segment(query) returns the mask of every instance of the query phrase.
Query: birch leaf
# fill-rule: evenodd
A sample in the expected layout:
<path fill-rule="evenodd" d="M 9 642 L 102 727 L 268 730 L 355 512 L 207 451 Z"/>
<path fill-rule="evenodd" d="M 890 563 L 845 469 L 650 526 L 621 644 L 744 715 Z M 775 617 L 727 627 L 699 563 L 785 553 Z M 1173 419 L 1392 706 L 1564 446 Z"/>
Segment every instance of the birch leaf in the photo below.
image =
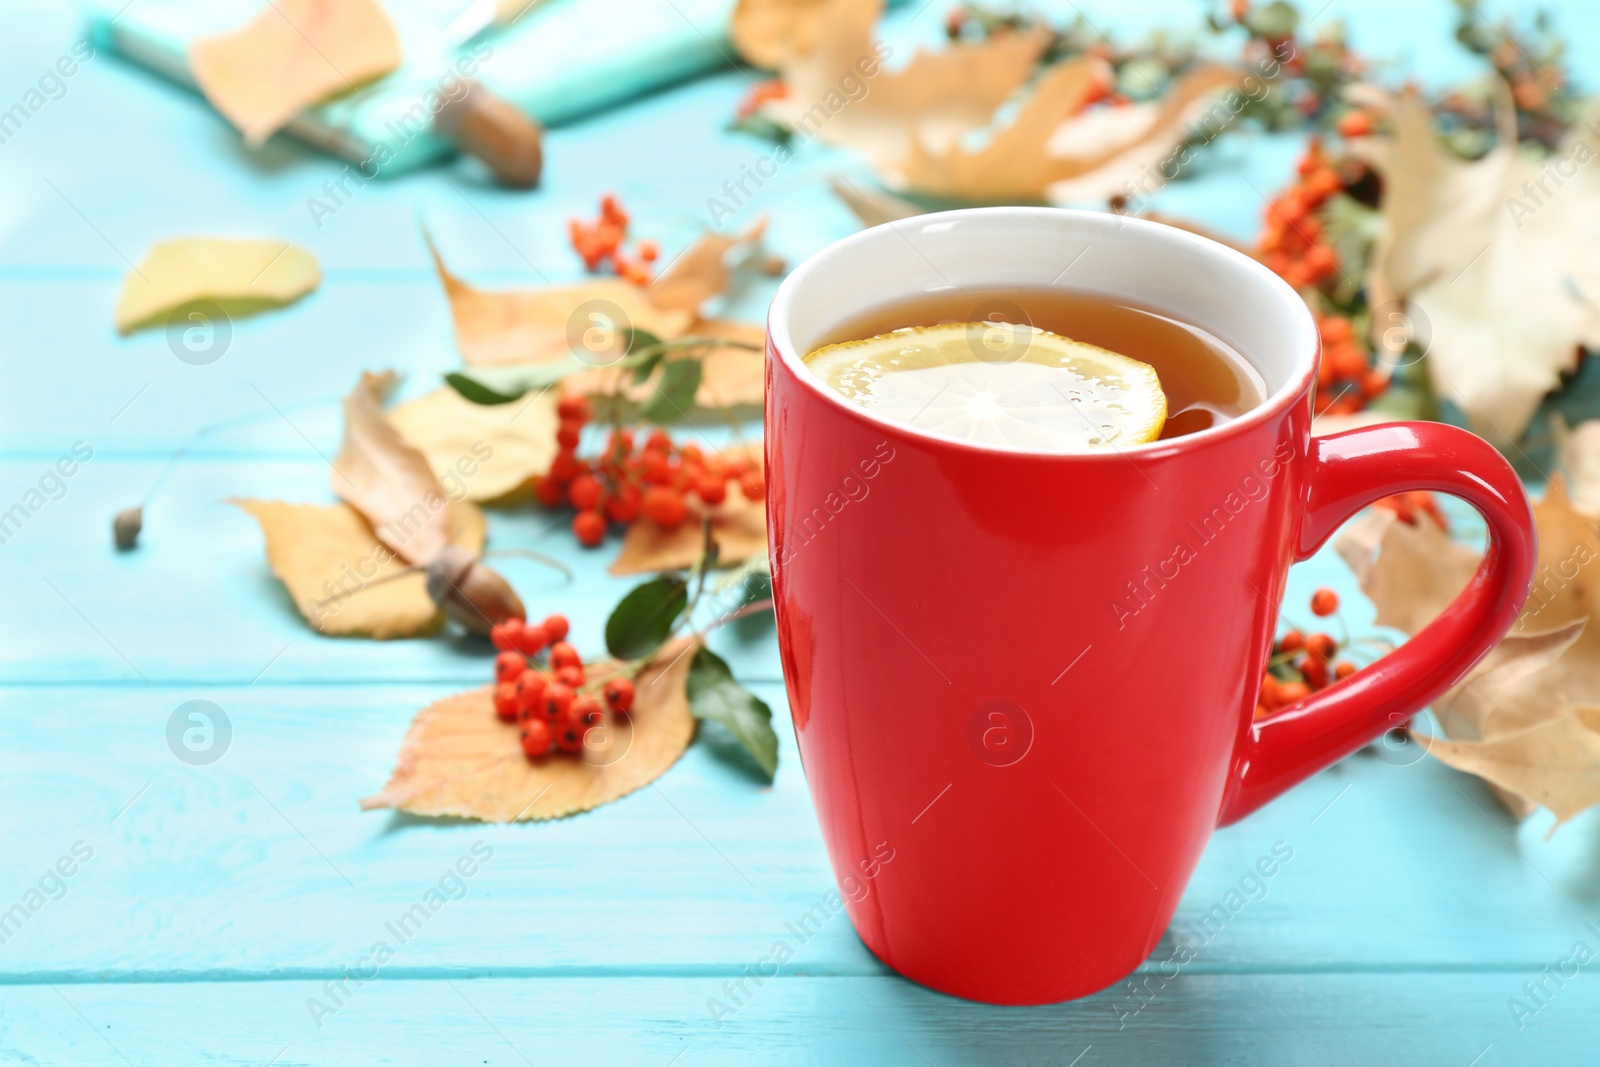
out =
<path fill-rule="evenodd" d="M 500 722 L 494 711 L 491 686 L 456 695 L 427 707 L 416 716 L 402 744 L 392 777 L 380 793 L 360 800 L 362 809 L 392 808 L 423 816 L 447 816 L 498 822 L 553 819 L 590 810 L 650 784 L 679 759 L 695 733 L 695 720 L 690 714 L 686 690 L 693 638 L 682 638 L 665 647 L 635 681 L 637 696 L 630 713 L 590 733 L 595 742 L 579 755 L 552 754 L 536 760 L 527 759 L 520 748 L 517 725 Z M 602 682 L 618 669 L 610 661 L 586 667 L 589 679 Z"/>
<path fill-rule="evenodd" d="M 161 324 L 172 312 L 198 301 L 214 301 L 225 316 L 238 317 L 265 309 L 290 304 L 317 287 L 321 277 L 316 258 L 307 250 L 284 241 L 192 237 L 157 242 L 137 268 L 125 277 L 114 315 L 116 327 L 124 335 L 143 327 Z M 196 327 L 216 326 L 209 322 L 195 321 Z M 205 319 L 206 309 L 195 309 Z"/>

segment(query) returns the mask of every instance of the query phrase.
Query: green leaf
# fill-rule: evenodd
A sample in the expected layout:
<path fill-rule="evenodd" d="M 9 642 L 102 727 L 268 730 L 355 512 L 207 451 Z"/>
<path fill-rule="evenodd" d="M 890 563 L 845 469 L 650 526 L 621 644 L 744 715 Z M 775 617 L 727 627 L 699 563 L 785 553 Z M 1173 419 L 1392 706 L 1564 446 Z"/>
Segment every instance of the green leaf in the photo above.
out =
<path fill-rule="evenodd" d="M 674 623 L 687 605 L 687 583 L 682 577 L 670 575 L 656 578 L 637 586 L 622 598 L 607 621 L 605 635 L 608 650 L 615 658 L 627 660 L 641 658 L 659 647 L 670 635 Z"/>
<path fill-rule="evenodd" d="M 624 352 L 629 355 L 637 355 L 646 349 L 658 346 L 662 343 L 661 338 L 650 331 L 638 328 L 630 327 L 626 335 L 627 342 Z"/>
<path fill-rule="evenodd" d="M 777 738 L 771 724 L 772 711 L 763 701 L 736 683 L 726 662 L 705 647 L 701 647 L 689 667 L 687 690 L 691 712 L 697 719 L 721 723 L 750 755 L 764 773 L 768 782 L 773 780 L 778 763 Z"/>
<path fill-rule="evenodd" d="M 641 419 L 660 424 L 682 419 L 693 404 L 695 395 L 701 383 L 703 368 L 699 358 L 679 358 L 665 362 L 654 393 L 640 408 Z"/>
<path fill-rule="evenodd" d="M 447 383 L 466 400 L 477 405 L 490 406 L 509 403 L 519 398 L 520 394 L 510 394 L 502 393 L 487 386 L 473 378 L 458 372 L 451 372 L 444 376 Z"/>
<path fill-rule="evenodd" d="M 664 353 L 658 349 L 643 357 L 633 368 L 633 382 L 637 384 L 642 383 L 648 379 L 662 361 Z"/>
<path fill-rule="evenodd" d="M 497 405 L 513 402 L 530 391 L 548 388 L 571 374 L 593 369 L 596 365 L 570 354 L 560 359 L 540 364 L 523 364 L 478 368 L 471 374 L 456 372 L 446 374 L 445 379 L 465 400 L 481 405 Z"/>

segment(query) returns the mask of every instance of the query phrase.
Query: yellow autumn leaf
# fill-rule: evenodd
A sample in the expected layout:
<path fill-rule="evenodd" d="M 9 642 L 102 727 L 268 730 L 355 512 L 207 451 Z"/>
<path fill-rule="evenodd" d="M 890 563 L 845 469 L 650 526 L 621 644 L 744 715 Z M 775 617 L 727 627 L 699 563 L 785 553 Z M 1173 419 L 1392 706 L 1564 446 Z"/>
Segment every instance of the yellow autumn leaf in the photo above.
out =
<path fill-rule="evenodd" d="M 494 822 L 555 819 L 595 808 L 650 784 L 679 759 L 695 733 L 695 721 L 689 710 L 686 687 L 696 639 L 682 638 L 666 646 L 635 680 L 637 697 L 629 715 L 611 718 L 587 738 L 584 751 L 578 755 L 552 754 L 530 761 L 521 751 L 517 725 L 501 722 L 494 712 L 491 686 L 453 696 L 425 708 L 416 716 L 402 744 L 392 776 L 380 793 L 361 799 L 362 810 L 392 808 L 418 815 L 459 817 Z M 587 666 L 588 678 L 599 682 L 620 670 L 614 662 Z"/>
<path fill-rule="evenodd" d="M 935 152 L 944 151 L 964 135 L 989 123 L 996 109 L 1029 78 L 1053 36 L 1042 25 L 1025 32 L 1001 32 L 980 43 L 957 42 L 938 52 L 919 50 L 901 70 L 883 69 L 892 49 L 874 39 L 874 28 L 883 7 L 882 0 L 828 0 L 817 21 L 812 50 L 786 58 L 780 70 L 788 95 L 764 105 L 764 114 L 796 131 L 800 137 L 848 147 L 860 152 L 879 171 L 903 162 L 911 138 Z"/>
<path fill-rule="evenodd" d="M 1234 68 L 1208 64 L 1182 75 L 1160 103 L 1100 109 L 1082 116 L 1077 115 L 1104 76 L 1104 63 L 1090 56 L 1060 62 L 1045 73 L 1015 116 L 981 147 L 970 151 L 958 143 L 932 150 L 913 137 L 905 161 L 887 174 L 890 185 L 928 195 L 992 201 L 1046 198 L 1058 201 L 1098 199 L 1126 192 L 1125 182 L 1158 163 L 1191 134 L 1190 121 L 1213 93 L 1239 85 L 1243 74 Z"/>
<path fill-rule="evenodd" d="M 268 0 L 255 18 L 237 30 L 193 42 L 188 57 L 196 83 L 209 102 L 244 135 L 247 144 L 259 145 L 304 109 L 331 96 L 349 92 L 398 68 L 402 58 L 400 41 L 381 5 L 375 0 Z"/>
<path fill-rule="evenodd" d="M 646 288 L 646 294 L 653 305 L 662 312 L 685 311 L 697 314 L 702 303 L 725 290 L 731 276 L 725 257 L 737 246 L 759 247 L 768 221 L 763 217 L 743 233 L 731 236 L 712 232 L 705 233 L 664 267 Z"/>
<path fill-rule="evenodd" d="M 1441 735 L 1422 739 L 1429 752 L 1443 762 L 1487 779 L 1501 802 L 1519 818 L 1543 804 L 1564 820 L 1595 801 L 1588 783 L 1600 774 L 1600 763 L 1586 769 L 1583 760 L 1600 758 L 1600 749 L 1590 742 L 1594 714 L 1585 710 L 1600 705 L 1600 540 L 1593 520 L 1572 509 L 1560 476 L 1551 479 L 1543 499 L 1533 505 L 1539 554 L 1532 591 L 1514 628 L 1468 676 L 1433 703 Z M 1338 546 L 1378 610 L 1377 622 L 1414 634 L 1439 614 L 1475 571 L 1481 554 L 1451 540 L 1423 513 L 1414 526 L 1396 519 L 1392 513 L 1375 509 L 1341 534 Z"/>
<path fill-rule="evenodd" d="M 430 238 L 427 243 L 451 306 L 457 346 L 465 363 L 475 366 L 552 362 L 576 351 L 610 352 L 627 328 L 642 329 L 666 340 L 680 335 L 695 317 L 691 310 L 658 308 L 643 288 L 621 278 L 603 277 L 577 284 L 522 290 L 488 291 L 474 288 L 450 273 Z M 609 356 L 597 359 L 597 364 L 611 361 Z"/>
<path fill-rule="evenodd" d="M 321 273 L 314 255 L 302 248 L 276 239 L 260 240 L 192 237 L 164 240 L 154 245 L 141 263 L 125 277 L 114 314 L 116 328 L 123 334 L 163 322 L 170 313 L 198 301 L 214 301 L 224 314 L 233 318 L 293 302 L 318 286 Z M 209 317 L 204 309 L 197 309 L 201 317 Z"/>
<path fill-rule="evenodd" d="M 826 0 L 738 0 L 730 19 L 729 35 L 735 50 L 741 58 L 755 66 L 769 70 L 777 69 L 789 55 L 803 55 L 811 50 L 818 30 L 819 20 L 826 6 Z"/>
<path fill-rule="evenodd" d="M 393 407 L 386 415 L 402 437 L 425 455 L 447 496 L 478 501 L 496 500 L 522 487 L 531 476 L 547 471 L 557 450 L 557 395 L 550 389 L 504 405 L 477 405 L 466 400 L 451 388 L 443 387 L 416 399 Z"/>
<path fill-rule="evenodd" d="M 1600 347 L 1600 261 L 1591 252 L 1600 242 L 1600 168 L 1586 165 L 1597 153 L 1589 138 L 1593 123 L 1577 123 L 1552 159 L 1529 158 L 1516 143 L 1514 109 L 1504 92 L 1499 102 L 1500 136 L 1497 146 L 1476 162 L 1458 159 L 1437 140 L 1432 113 L 1413 90 L 1394 98 L 1388 110 L 1394 133 L 1383 154 L 1382 230 L 1374 248 L 1366 286 L 1372 307 L 1403 300 L 1413 321 L 1425 324 L 1428 339 L 1426 363 L 1435 393 L 1457 404 L 1475 430 L 1502 445 L 1519 438 L 1542 399 L 1576 363 L 1579 346 Z M 1545 171 L 1553 165 L 1573 172 L 1552 186 Z M 1382 343 L 1376 332 L 1385 319 L 1374 315 L 1375 343 Z"/>
<path fill-rule="evenodd" d="M 362 515 L 347 504 L 318 505 L 236 498 L 231 501 L 256 519 L 264 535 L 268 565 L 285 587 L 296 608 L 315 631 L 331 635 L 357 635 L 381 639 L 416 636 L 437 631 L 444 618 L 426 592 L 422 573 L 405 574 L 406 563 L 391 549 L 380 542 Z M 476 555 L 482 552 L 485 534 L 484 518 L 475 506 L 464 502 L 449 505 L 450 543 Z"/>

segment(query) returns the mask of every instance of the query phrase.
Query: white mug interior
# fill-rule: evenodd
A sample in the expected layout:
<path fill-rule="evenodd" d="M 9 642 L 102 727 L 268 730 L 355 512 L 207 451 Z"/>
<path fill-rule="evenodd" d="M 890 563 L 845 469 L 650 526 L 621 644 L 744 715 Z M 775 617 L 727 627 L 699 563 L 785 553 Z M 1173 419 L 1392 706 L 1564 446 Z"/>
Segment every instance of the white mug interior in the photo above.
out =
<path fill-rule="evenodd" d="M 773 349 L 798 378 L 838 404 L 848 403 L 817 380 L 800 360 L 841 324 L 910 296 L 944 290 L 1059 287 L 1121 300 L 1197 326 L 1230 345 L 1254 366 L 1266 386 L 1266 400 L 1237 420 L 1181 437 L 1117 450 L 1165 448 L 1240 429 L 1281 410 L 1309 388 L 1320 349 L 1314 318 L 1295 290 L 1265 266 L 1233 248 L 1177 228 L 1128 216 L 1048 207 L 985 207 L 926 214 L 873 227 L 829 245 L 800 264 L 779 287 L 769 310 L 768 330 Z M 873 421 L 884 421 L 865 408 L 848 406 Z M 920 433 L 916 428 L 896 423 L 899 430 Z"/>

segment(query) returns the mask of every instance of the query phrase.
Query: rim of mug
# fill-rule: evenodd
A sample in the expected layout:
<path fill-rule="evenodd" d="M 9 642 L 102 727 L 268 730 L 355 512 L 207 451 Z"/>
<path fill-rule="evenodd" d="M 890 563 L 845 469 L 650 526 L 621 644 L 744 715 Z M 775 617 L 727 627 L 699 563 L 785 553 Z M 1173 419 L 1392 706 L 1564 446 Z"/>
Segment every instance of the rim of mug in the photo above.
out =
<path fill-rule="evenodd" d="M 835 241 L 808 256 L 780 283 L 767 312 L 768 355 L 775 354 L 802 386 L 840 410 L 888 430 L 951 447 L 989 453 L 1087 461 L 1124 459 L 1131 454 L 1148 455 L 1179 451 L 1239 435 L 1277 417 L 1308 392 L 1315 376 L 1321 340 L 1313 316 L 1297 292 L 1268 267 L 1237 249 L 1187 230 L 1138 217 L 1067 208 L 1016 206 L 987 206 L 926 213 L 906 220 L 891 220 Z M 1224 424 L 1177 437 L 1103 449 L 1069 452 L 972 442 L 886 418 L 850 401 L 825 385 L 802 361 L 788 329 L 794 293 L 831 259 L 875 240 L 885 229 L 898 233 L 896 222 L 958 221 L 976 218 L 995 218 L 1006 215 L 1058 222 L 1064 218 L 1071 225 L 1130 227 L 1157 240 L 1174 241 L 1232 261 L 1292 302 L 1304 334 L 1289 341 L 1299 365 L 1280 387 L 1243 415 Z M 1160 306 L 1130 294 L 1129 300 L 1159 312 Z"/>

